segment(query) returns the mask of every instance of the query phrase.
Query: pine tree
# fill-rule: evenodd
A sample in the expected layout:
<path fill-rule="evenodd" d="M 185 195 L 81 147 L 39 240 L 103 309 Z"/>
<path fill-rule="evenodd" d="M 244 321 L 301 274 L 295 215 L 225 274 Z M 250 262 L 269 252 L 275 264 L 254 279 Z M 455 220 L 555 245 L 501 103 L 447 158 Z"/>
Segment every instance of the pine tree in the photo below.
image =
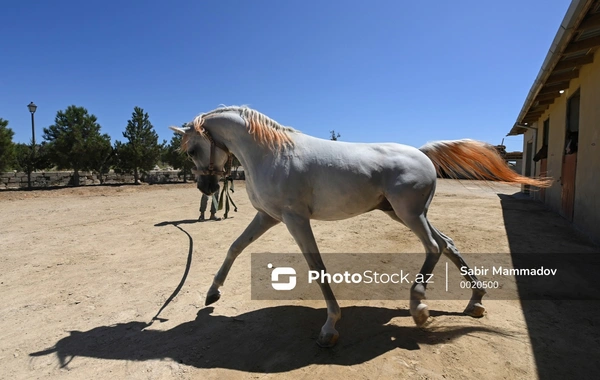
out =
<path fill-rule="evenodd" d="M 181 169 L 182 173 L 184 177 L 184 182 L 187 182 L 187 176 L 191 174 L 191 170 L 194 166 L 193 162 L 190 159 L 185 152 L 181 151 L 181 143 L 182 137 L 180 134 L 174 133 L 168 145 L 165 147 L 163 155 L 162 160 L 167 163 L 171 166 L 176 169 Z M 185 124 L 182 126 L 185 127 Z"/>
<path fill-rule="evenodd" d="M 96 170 L 96 157 L 103 152 L 107 152 L 111 146 L 109 134 L 100 134 L 101 127 L 97 122 L 96 116 L 88 113 L 87 109 L 73 105 L 62 111 L 58 111 L 55 120 L 55 124 L 44 129 L 44 139 L 48 141 L 48 153 L 51 161 L 57 165 L 58 169 L 70 169 L 74 170 L 73 184 L 79 187 L 79 171 Z"/>
<path fill-rule="evenodd" d="M 8 126 L 8 121 L 0 118 L 0 172 L 3 172 L 12 168 L 14 161 L 15 150 L 13 141 L 12 140 L 14 133 Z"/>
<path fill-rule="evenodd" d="M 121 171 L 126 172 L 133 172 L 135 183 L 139 185 L 139 177 L 140 173 L 150 171 L 159 160 L 164 145 L 158 143 L 158 136 L 149 120 L 149 113 L 144 113 L 143 109 L 136 106 L 128 123 L 123 136 L 129 140 L 124 143 L 117 141 L 115 145 L 115 153 L 118 160 L 118 166 Z"/>
<path fill-rule="evenodd" d="M 50 158 L 48 151 L 48 143 L 44 142 L 40 144 L 36 144 L 36 151 L 33 156 L 31 150 L 31 145 L 20 143 L 13 144 L 15 153 L 12 168 L 19 171 L 30 173 L 36 170 L 46 170 L 51 168 L 55 165 Z"/>

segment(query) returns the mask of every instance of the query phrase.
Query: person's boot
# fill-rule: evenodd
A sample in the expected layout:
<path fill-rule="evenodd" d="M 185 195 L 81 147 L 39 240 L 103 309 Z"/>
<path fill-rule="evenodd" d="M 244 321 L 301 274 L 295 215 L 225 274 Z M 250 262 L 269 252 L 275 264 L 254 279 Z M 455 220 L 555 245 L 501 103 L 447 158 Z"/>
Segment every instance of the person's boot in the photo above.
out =
<path fill-rule="evenodd" d="M 205 214 L 202 212 L 199 217 L 198 220 L 198 221 L 202 222 L 205 221 Z"/>
<path fill-rule="evenodd" d="M 217 221 L 221 220 L 221 218 L 216 217 L 215 213 L 211 213 L 210 218 L 210 220 Z"/>

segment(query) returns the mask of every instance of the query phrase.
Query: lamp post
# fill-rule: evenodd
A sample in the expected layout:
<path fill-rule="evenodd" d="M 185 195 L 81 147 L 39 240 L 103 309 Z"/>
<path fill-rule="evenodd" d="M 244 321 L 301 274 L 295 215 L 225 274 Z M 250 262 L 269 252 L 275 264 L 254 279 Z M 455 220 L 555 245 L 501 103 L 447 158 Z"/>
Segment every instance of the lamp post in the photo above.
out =
<path fill-rule="evenodd" d="M 31 103 L 27 106 L 31 114 L 32 134 L 32 148 L 30 164 L 31 166 L 28 167 L 28 188 L 31 189 L 31 176 L 32 166 L 34 165 L 35 151 L 35 137 L 34 118 L 34 114 L 37 108 L 37 107 L 33 102 L 29 102 Z"/>

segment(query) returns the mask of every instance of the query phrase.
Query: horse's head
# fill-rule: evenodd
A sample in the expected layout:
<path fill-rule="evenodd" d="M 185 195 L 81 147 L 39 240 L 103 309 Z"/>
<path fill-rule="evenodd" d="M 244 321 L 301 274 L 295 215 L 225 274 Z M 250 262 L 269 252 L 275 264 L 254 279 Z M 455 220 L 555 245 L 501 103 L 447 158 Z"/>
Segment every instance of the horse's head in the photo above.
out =
<path fill-rule="evenodd" d="M 200 191 L 207 195 L 211 195 L 219 190 L 219 178 L 227 173 L 231 154 L 226 146 L 214 140 L 206 130 L 198 131 L 190 126 L 182 128 L 174 127 L 170 127 L 174 132 L 182 135 L 181 149 L 189 156 L 197 168 L 193 171 L 197 178 L 197 186 Z"/>

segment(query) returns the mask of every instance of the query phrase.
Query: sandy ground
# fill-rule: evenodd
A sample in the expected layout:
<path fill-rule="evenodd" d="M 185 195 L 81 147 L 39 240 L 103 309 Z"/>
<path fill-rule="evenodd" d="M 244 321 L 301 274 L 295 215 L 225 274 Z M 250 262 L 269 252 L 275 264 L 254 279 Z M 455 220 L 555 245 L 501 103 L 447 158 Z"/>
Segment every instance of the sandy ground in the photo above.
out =
<path fill-rule="evenodd" d="M 321 349 L 314 343 L 326 315 L 324 301 L 257 301 L 250 298 L 250 252 L 300 252 L 284 226 L 278 225 L 245 250 L 231 270 L 220 301 L 204 308 L 205 294 L 230 245 L 255 215 L 241 182 L 236 182 L 235 201 L 240 208 L 223 221 L 197 223 L 199 195 L 193 184 L 71 188 L 40 191 L 0 191 L 0 378 L 5 379 L 223 379 L 271 378 L 384 379 L 388 378 L 455 379 L 595 378 L 600 372 L 597 356 L 600 346 L 599 301 L 581 300 L 487 300 L 487 315 L 477 320 L 462 314 L 466 301 L 430 300 L 431 317 L 426 328 L 416 328 L 408 312 L 407 293 L 397 301 L 340 301 L 343 316 L 338 326 L 341 336 L 335 348 Z M 600 249 L 571 229 L 561 218 L 545 210 L 541 205 L 514 195 L 519 188 L 506 185 L 487 185 L 469 181 L 441 180 L 429 214 L 431 222 L 453 239 L 472 266 L 508 259 L 516 252 L 600 253 Z M 419 240 L 406 228 L 378 211 L 340 222 L 312 222 L 321 252 L 424 252 Z M 586 267 L 594 273 L 600 268 L 593 262 Z M 158 319 L 149 324 L 164 304 Z"/>

